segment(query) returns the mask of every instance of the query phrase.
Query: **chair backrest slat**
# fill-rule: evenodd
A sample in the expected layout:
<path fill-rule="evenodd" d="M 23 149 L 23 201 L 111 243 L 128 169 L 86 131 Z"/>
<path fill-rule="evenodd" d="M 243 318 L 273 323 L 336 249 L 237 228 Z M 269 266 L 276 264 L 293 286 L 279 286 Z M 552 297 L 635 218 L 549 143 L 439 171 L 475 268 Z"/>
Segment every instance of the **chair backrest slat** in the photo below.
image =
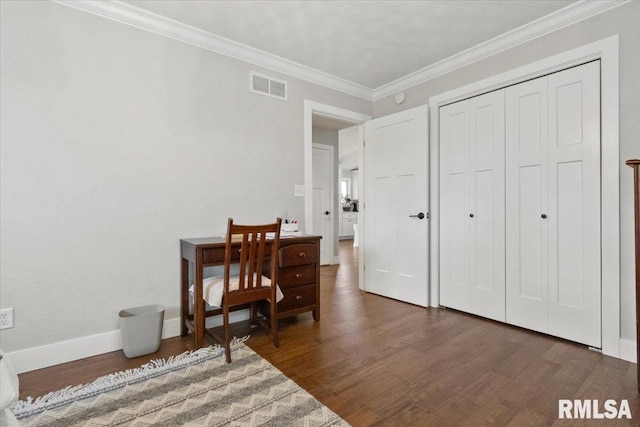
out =
<path fill-rule="evenodd" d="M 251 231 L 250 236 L 249 251 L 249 258 L 248 262 L 249 262 L 247 278 L 248 283 L 246 288 L 250 289 L 253 288 L 253 281 L 255 273 L 255 262 L 257 262 L 256 249 L 256 245 L 257 233 Z"/>
<path fill-rule="evenodd" d="M 262 232 L 258 241 L 258 248 L 257 259 L 261 259 L 264 260 L 264 254 L 266 243 L 266 237 L 267 239 L 266 233 Z M 256 287 L 262 287 L 262 278 L 263 262 L 261 262 L 256 264 Z"/>

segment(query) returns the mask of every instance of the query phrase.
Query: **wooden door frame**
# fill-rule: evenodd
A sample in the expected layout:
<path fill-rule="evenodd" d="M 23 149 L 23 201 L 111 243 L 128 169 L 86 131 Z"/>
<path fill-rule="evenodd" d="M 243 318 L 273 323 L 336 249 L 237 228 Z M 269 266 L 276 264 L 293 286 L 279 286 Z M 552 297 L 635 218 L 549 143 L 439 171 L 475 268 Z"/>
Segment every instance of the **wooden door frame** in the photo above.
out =
<path fill-rule="evenodd" d="M 431 241 L 430 256 L 431 274 L 430 301 L 432 306 L 439 306 L 439 219 L 440 215 L 439 194 L 439 111 L 441 106 L 484 93 L 595 60 L 601 60 L 601 208 L 602 292 L 601 296 L 602 322 L 602 353 L 620 359 L 622 342 L 620 335 L 620 263 L 619 130 L 619 36 L 615 35 L 601 40 L 494 76 L 429 98 L 430 114 L 430 171 Z M 622 357 L 628 358 L 625 351 Z"/>

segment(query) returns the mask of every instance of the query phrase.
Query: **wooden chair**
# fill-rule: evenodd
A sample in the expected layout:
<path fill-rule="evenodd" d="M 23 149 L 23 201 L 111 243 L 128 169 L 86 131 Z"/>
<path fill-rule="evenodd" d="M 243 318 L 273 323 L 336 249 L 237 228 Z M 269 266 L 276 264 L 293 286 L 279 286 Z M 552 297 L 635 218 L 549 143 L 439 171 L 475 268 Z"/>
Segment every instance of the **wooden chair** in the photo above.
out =
<path fill-rule="evenodd" d="M 230 307 L 250 304 L 250 322 L 252 326 L 258 323 L 264 327 L 272 337 L 274 347 L 278 347 L 276 304 L 277 304 L 277 271 L 278 253 L 281 224 L 281 218 L 277 218 L 276 223 L 263 225 L 236 225 L 229 217 L 226 240 L 223 286 L 223 296 L 221 305 L 223 317 L 223 337 L 211 334 L 215 339 L 224 343 L 227 364 L 231 362 L 229 322 Z M 270 300 L 270 322 L 257 316 L 257 302 L 263 300 Z M 232 251 L 239 251 L 239 258 L 238 265 L 239 271 L 237 275 L 231 273 L 231 267 L 236 264 L 233 260 L 238 258 Z M 269 272 L 262 270 L 268 266 Z M 236 245 L 239 240 L 240 248 Z M 270 255 L 270 261 L 266 262 Z"/>

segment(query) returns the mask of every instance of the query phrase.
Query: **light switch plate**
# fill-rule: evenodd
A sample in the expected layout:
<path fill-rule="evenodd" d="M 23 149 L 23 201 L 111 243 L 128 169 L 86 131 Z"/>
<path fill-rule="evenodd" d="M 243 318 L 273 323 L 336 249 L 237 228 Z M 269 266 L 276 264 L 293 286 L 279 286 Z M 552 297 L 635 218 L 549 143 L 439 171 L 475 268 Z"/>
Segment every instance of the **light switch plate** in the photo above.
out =
<path fill-rule="evenodd" d="M 294 185 L 294 196 L 297 197 L 304 197 L 305 195 L 305 189 L 304 185 Z"/>

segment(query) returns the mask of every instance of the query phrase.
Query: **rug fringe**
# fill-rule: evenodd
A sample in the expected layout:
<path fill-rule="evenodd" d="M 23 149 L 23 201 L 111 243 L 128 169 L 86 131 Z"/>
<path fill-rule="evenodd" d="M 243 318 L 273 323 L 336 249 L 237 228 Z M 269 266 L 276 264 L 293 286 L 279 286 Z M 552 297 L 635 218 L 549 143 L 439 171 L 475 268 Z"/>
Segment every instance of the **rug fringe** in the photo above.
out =
<path fill-rule="evenodd" d="M 217 344 L 192 351 L 187 351 L 176 356 L 172 356 L 167 359 L 153 359 L 140 367 L 114 373 L 100 377 L 91 383 L 74 386 L 68 386 L 60 390 L 54 391 L 34 399 L 30 396 L 23 400 L 19 400 L 12 409 L 16 418 L 20 419 L 42 411 L 63 405 L 70 401 L 90 397 L 111 390 L 123 387 L 127 385 L 160 375 L 166 372 L 176 370 L 209 358 L 217 357 L 224 354 L 224 348 Z M 250 336 L 245 336 L 240 338 L 234 337 L 230 344 L 232 352 L 241 346 Z"/>

